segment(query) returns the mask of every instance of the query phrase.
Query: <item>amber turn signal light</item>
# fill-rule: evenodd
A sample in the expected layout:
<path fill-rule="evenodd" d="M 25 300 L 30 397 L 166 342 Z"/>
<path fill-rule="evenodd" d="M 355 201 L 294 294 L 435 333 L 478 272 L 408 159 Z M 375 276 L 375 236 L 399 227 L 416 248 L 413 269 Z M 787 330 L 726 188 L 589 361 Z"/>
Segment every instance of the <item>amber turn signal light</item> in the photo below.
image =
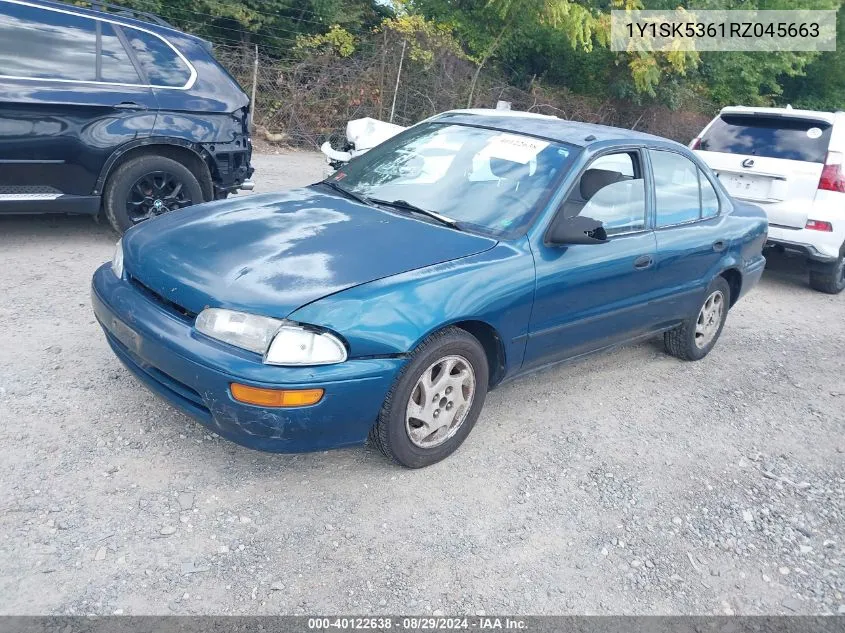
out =
<path fill-rule="evenodd" d="M 299 390 L 259 388 L 235 383 L 231 383 L 230 387 L 233 398 L 240 402 L 257 406 L 272 407 L 292 407 L 307 406 L 315 404 L 321 400 L 324 393 L 324 389 L 303 389 Z"/>

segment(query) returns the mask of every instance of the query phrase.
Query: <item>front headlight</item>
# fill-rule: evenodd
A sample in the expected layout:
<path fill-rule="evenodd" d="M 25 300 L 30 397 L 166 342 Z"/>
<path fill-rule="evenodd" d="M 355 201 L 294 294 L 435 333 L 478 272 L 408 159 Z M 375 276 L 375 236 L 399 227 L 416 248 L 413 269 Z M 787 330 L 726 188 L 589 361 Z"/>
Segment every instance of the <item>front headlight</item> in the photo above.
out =
<path fill-rule="evenodd" d="M 346 349 L 342 342 L 331 334 L 312 331 L 292 324 L 281 327 L 275 336 L 265 356 L 264 363 L 279 365 L 316 365 L 340 363 L 345 361 L 347 357 Z"/>
<path fill-rule="evenodd" d="M 208 336 L 240 348 L 252 351 L 263 355 L 266 351 L 275 334 L 283 324 L 281 320 L 224 309 L 212 308 L 207 308 L 198 315 L 195 326 L 198 331 Z"/>
<path fill-rule="evenodd" d="M 124 270 L 123 263 L 123 255 L 122 238 L 117 241 L 114 252 L 111 264 L 114 273 L 118 278 L 122 278 Z"/>
<path fill-rule="evenodd" d="M 198 331 L 208 336 L 240 348 L 255 352 L 263 355 L 263 362 L 275 365 L 318 365 L 339 363 L 345 361 L 347 356 L 346 349 L 342 342 L 331 334 L 314 331 L 287 321 L 218 308 L 207 308 L 198 315 L 195 326 Z"/>

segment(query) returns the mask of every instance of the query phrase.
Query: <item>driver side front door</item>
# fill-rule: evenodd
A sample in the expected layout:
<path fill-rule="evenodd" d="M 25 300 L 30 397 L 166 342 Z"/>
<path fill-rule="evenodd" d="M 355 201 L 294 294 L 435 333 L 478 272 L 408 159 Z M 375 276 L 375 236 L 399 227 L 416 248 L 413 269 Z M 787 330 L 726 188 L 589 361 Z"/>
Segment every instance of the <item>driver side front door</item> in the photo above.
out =
<path fill-rule="evenodd" d="M 536 287 L 523 368 L 529 369 L 580 355 L 619 343 L 649 331 L 655 322 L 649 313 L 648 300 L 657 288 L 654 264 L 656 257 L 656 239 L 649 222 L 647 185 L 641 151 L 633 150 L 602 155 L 588 164 L 557 212 L 568 217 L 579 215 L 601 221 L 608 235 L 607 243 L 562 246 L 546 244 L 533 244 L 536 273 Z"/>

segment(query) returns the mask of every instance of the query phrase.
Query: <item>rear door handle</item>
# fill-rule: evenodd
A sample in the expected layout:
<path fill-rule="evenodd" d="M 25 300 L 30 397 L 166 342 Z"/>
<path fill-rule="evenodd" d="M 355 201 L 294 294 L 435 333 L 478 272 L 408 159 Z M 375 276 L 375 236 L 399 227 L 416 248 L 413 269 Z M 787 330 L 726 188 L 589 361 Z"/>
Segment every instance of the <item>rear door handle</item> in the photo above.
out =
<path fill-rule="evenodd" d="M 145 106 L 134 102 L 123 102 L 113 105 L 114 109 L 122 110 L 129 110 L 134 111 L 141 110 L 145 110 L 149 109 Z"/>
<path fill-rule="evenodd" d="M 726 247 L 726 243 L 724 241 L 720 240 L 713 243 L 713 249 L 715 252 L 719 252 L 724 251 Z"/>
<path fill-rule="evenodd" d="M 643 255 L 634 260 L 634 267 L 641 270 L 649 268 L 653 263 L 653 258 L 649 255 Z"/>

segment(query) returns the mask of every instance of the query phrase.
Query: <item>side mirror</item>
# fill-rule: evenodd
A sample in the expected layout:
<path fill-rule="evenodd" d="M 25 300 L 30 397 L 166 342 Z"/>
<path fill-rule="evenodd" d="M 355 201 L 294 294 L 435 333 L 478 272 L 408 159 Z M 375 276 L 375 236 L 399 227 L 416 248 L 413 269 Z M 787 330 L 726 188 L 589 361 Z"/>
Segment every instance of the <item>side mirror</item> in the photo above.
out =
<path fill-rule="evenodd" d="M 596 244 L 608 242 L 606 231 L 601 222 L 584 216 L 575 216 L 558 220 L 551 228 L 547 237 L 547 242 L 552 245 Z"/>

